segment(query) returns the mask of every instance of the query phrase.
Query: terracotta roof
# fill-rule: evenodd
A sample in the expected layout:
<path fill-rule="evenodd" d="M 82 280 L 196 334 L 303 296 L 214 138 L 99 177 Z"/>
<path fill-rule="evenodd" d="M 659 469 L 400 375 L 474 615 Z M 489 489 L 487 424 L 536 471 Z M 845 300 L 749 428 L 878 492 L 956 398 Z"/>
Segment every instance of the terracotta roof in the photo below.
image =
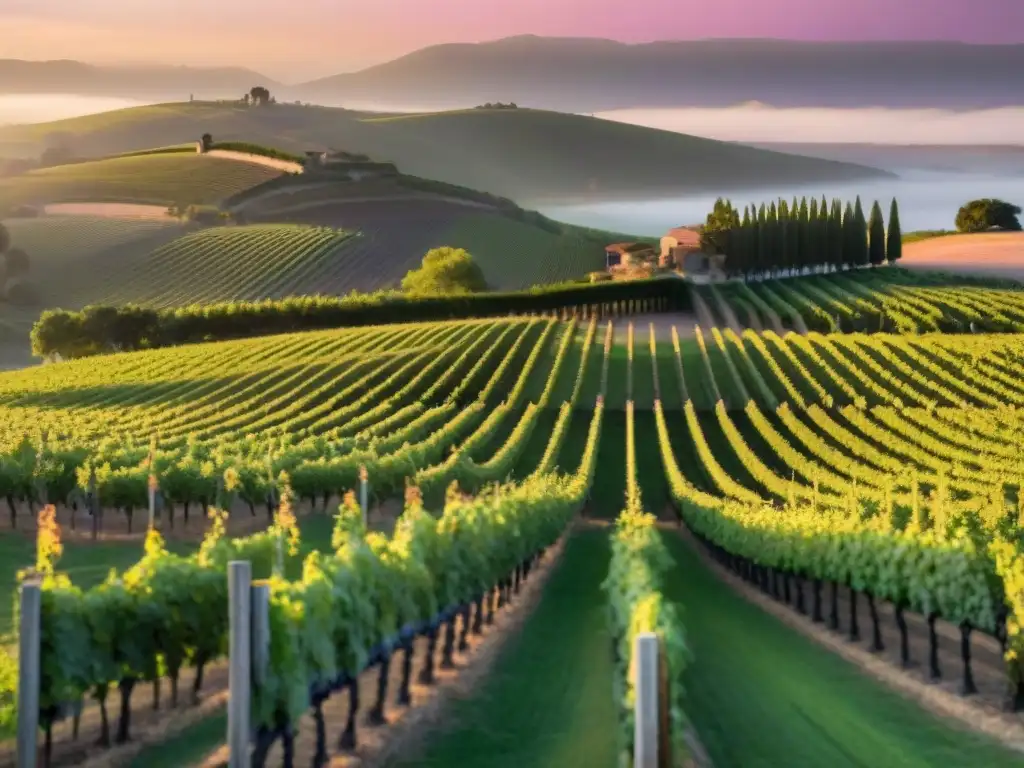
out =
<path fill-rule="evenodd" d="M 654 250 L 654 246 L 649 244 L 632 242 L 634 243 L 617 243 L 606 246 L 605 251 L 614 251 L 620 253 L 629 253 L 647 250 Z"/>
<path fill-rule="evenodd" d="M 689 227 L 677 227 L 668 231 L 666 236 L 675 238 L 680 245 L 699 246 L 700 242 L 700 234 L 696 229 Z"/>

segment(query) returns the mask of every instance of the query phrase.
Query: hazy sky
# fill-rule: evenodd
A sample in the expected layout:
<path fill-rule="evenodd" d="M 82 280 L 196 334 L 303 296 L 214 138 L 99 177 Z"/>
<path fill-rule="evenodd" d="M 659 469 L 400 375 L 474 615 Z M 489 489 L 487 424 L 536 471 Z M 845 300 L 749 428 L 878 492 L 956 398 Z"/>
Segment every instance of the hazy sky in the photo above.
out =
<path fill-rule="evenodd" d="M 34 59 L 73 58 L 92 62 L 141 61 L 177 64 L 235 64 L 256 68 L 271 77 L 291 81 L 355 70 L 439 42 L 473 42 L 521 34 L 612 38 L 628 42 L 709 37 L 768 37 L 820 40 L 855 39 L 943 39 L 995 43 L 1024 42 L 1024 0 L 220 0 L 0 0 L 0 37 L 3 57 Z"/>

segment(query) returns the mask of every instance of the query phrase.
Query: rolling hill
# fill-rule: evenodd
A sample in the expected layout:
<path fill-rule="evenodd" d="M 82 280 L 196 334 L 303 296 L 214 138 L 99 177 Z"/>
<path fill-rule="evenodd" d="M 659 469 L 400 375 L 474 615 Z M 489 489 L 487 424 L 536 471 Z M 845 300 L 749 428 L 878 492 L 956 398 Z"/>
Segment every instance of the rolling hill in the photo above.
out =
<path fill-rule="evenodd" d="M 466 248 L 478 261 L 491 288 L 514 289 L 578 278 L 604 266 L 604 245 L 627 236 L 547 222 L 514 219 L 508 212 L 433 195 L 397 196 L 306 205 L 290 210 L 259 209 L 246 217 L 246 226 L 205 227 L 173 221 L 58 215 L 5 221 L 15 246 L 28 252 L 32 266 L 31 281 L 39 296 L 38 305 L 20 310 L 33 318 L 41 307 L 79 308 L 91 303 L 137 303 L 149 306 L 180 306 L 202 301 L 252 300 L 304 294 L 341 294 L 395 287 L 432 247 L 448 246 Z"/>
<path fill-rule="evenodd" d="M 862 107 L 976 109 L 1023 104 L 1024 94 L 1017 74 L 1024 66 L 1024 45 L 973 45 L 949 41 L 827 42 L 757 39 L 715 39 L 628 44 L 606 39 L 554 38 L 526 35 L 473 44 L 433 45 L 384 64 L 311 82 L 292 90 L 302 99 L 364 101 L 387 105 L 428 104 L 441 108 L 463 107 L 495 100 L 566 111 L 589 112 L 636 107 L 728 106 L 756 100 L 773 106 Z"/>
<path fill-rule="evenodd" d="M 207 131 L 218 141 L 239 140 L 267 145 L 291 152 L 333 148 L 366 154 L 375 159 L 394 162 L 406 173 L 490 192 L 526 203 L 643 197 L 661 194 L 749 188 L 767 184 L 803 184 L 886 175 L 874 168 L 766 151 L 755 148 L 581 116 L 536 110 L 472 110 L 414 115 L 388 115 L 322 107 L 279 104 L 269 108 L 247 108 L 237 103 L 195 103 L 133 108 L 73 119 L 0 129 L 0 156 L 35 156 L 57 136 L 78 157 L 95 157 L 195 140 Z"/>
<path fill-rule="evenodd" d="M 176 152 L 172 153 L 120 157 L 48 167 L 19 175 L 0 179 L 0 210 L 24 204 L 39 205 L 50 203 L 88 201 L 108 201 L 168 205 L 173 203 L 210 204 L 279 176 L 281 172 L 261 165 L 202 155 Z"/>

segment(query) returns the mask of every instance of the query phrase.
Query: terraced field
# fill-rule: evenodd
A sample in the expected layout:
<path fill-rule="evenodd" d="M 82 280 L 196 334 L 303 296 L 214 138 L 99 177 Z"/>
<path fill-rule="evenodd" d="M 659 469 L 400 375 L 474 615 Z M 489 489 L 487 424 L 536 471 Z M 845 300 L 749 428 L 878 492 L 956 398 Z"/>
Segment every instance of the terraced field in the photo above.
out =
<path fill-rule="evenodd" d="M 134 303 L 146 306 L 163 307 L 236 300 L 252 300 L 329 291 L 317 278 L 322 272 L 335 267 L 341 249 L 353 234 L 325 227 L 277 224 L 211 228 L 185 235 L 155 250 L 147 257 L 104 276 L 95 289 L 99 301 L 106 304 Z"/>
<path fill-rule="evenodd" d="M 616 238 L 614 234 L 593 232 L 562 224 L 562 232 L 552 232 L 530 223 L 518 221 L 502 213 L 425 196 L 420 199 L 381 199 L 318 205 L 279 212 L 267 212 L 259 221 L 292 221 L 359 231 L 363 237 L 351 241 L 339 254 L 338 269 L 321 277 L 331 292 L 344 293 L 353 289 L 366 291 L 398 284 L 408 270 L 418 265 L 427 251 L 435 247 L 449 246 L 467 249 L 481 266 L 489 285 L 498 290 L 512 290 L 583 277 L 588 272 L 603 268 L 605 246 Z"/>
<path fill-rule="evenodd" d="M 453 628 L 534 547 L 552 543 L 582 506 L 590 517 L 624 518 L 613 538 L 612 573 L 628 555 L 640 504 L 663 519 L 679 515 L 702 546 L 660 533 L 676 562 L 651 553 L 664 575 L 649 585 L 678 607 L 695 655 L 674 667 L 685 707 L 716 765 L 1015 765 L 1019 756 L 921 711 L 727 591 L 711 572 L 725 565 L 800 614 L 843 632 L 899 667 L 901 648 L 921 665 L 907 677 L 939 672 L 937 691 L 952 692 L 969 680 L 965 705 L 992 719 L 1008 688 L 1024 690 L 1018 668 L 1002 661 L 1002 648 L 1019 649 L 1023 638 L 1011 630 L 1024 614 L 1015 586 L 1024 568 L 1019 523 L 1022 424 L 1024 342 L 1016 335 L 775 334 L 714 329 L 681 339 L 545 319 L 525 318 L 400 325 L 279 336 L 102 357 L 0 375 L 0 495 L 12 498 L 16 524 L 25 519 L 28 497 L 64 500 L 91 475 L 113 528 L 146 506 L 150 470 L 158 476 L 165 506 L 156 523 L 165 533 L 185 508 L 214 500 L 234 517 L 254 517 L 283 472 L 304 509 L 319 508 L 357 485 L 365 467 L 374 504 L 407 505 L 395 536 L 416 536 L 423 506 L 441 511 L 435 532 L 461 551 L 458 569 L 475 585 L 454 598 L 434 595 L 436 606 L 463 605 L 439 622 Z M 503 653 L 503 671 L 462 716 L 475 734 L 470 751 L 457 727 L 434 733 L 423 751 L 429 764 L 488 765 L 562 765 L 576 733 L 609 729 L 613 714 L 593 697 L 626 667 L 574 664 L 574 658 L 598 658 L 598 645 L 568 628 L 594 626 L 603 609 L 591 587 L 608 560 L 600 534 L 590 532 L 566 550 L 572 571 L 556 571 L 538 612 L 564 620 L 565 637 L 528 621 L 522 640 Z M 311 757 L 325 743 L 316 713 L 328 712 L 332 746 L 346 722 L 333 702 L 309 708 L 309 679 L 332 680 L 338 669 L 322 657 L 281 655 L 270 669 L 295 730 L 294 754 Z M 521 688 L 513 674 L 543 647 L 571 678 L 551 672 L 532 678 L 537 703 L 512 719 L 488 698 Z M 307 600 L 309 616 L 330 617 L 314 577 L 289 555 L 277 601 Z M 270 572 L 275 536 L 256 535 L 216 550 L 212 578 L 222 584 L 224 563 L 235 551 L 251 551 L 258 570 Z M 354 614 L 344 620 L 377 638 L 434 614 L 423 599 L 380 625 Z M 294 626 L 295 637 L 334 637 L 318 617 Z M 612 745 L 604 739 L 588 743 L 594 764 L 613 764 Z M 974 652 L 969 677 L 959 657 L 961 627 Z M 423 597 L 412 570 L 388 578 Z M 997 716 L 1014 734 L 1024 728 L 1019 712 Z M 446 566 L 427 558 L 440 590 Z M 587 684 L 596 692 L 585 700 L 566 694 Z M 453 480 L 468 497 L 444 499 Z M 60 750 L 70 737 L 64 724 L 55 730 Z M 344 567 L 322 578 L 349 578 Z M 567 729 L 546 728 L 554 717 Z"/>
<path fill-rule="evenodd" d="M 1024 328 L 1024 294 L 1019 283 L 1007 280 L 975 278 L 888 267 L 746 283 L 738 282 L 700 289 L 705 301 L 714 308 L 725 304 L 724 312 L 732 311 L 739 322 L 748 327 L 801 330 L 799 325 L 822 332 L 887 332 L 917 334 L 935 332 L 1021 332 Z M 715 319 L 725 326 L 736 326 L 720 313 Z"/>
<path fill-rule="evenodd" d="M 0 180 L 0 210 L 26 204 L 33 205 L 77 201 L 170 204 L 212 204 L 280 175 L 280 171 L 255 164 L 195 154 L 171 153 L 120 157 L 51 167 Z"/>
<path fill-rule="evenodd" d="M 100 274 L 127 271 L 143 255 L 188 232 L 189 228 L 174 221 L 138 219 L 122 219 L 99 216 L 75 216 L 51 216 L 3 221 L 11 236 L 12 246 L 24 250 L 29 256 L 31 263 L 31 278 L 44 306 L 80 306 L 98 298 L 91 290 Z"/>
<path fill-rule="evenodd" d="M 177 222 L 80 216 L 53 216 L 7 221 L 13 244 L 31 254 L 33 283 L 38 285 L 43 306 L 79 307 L 94 303 L 131 303 L 157 307 L 180 306 L 201 302 L 262 299 L 333 291 L 330 275 L 337 277 L 351 270 L 371 270 L 372 261 L 360 265 L 344 261 L 349 239 L 359 235 L 326 227 L 286 224 L 259 225 L 202 229 Z"/>

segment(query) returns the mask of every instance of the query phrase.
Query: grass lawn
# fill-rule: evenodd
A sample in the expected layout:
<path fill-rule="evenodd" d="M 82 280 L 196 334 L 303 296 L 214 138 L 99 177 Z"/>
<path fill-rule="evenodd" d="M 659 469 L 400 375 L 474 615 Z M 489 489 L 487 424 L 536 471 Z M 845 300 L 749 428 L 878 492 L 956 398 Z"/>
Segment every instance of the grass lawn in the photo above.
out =
<path fill-rule="evenodd" d="M 678 566 L 668 586 L 668 596 L 683 605 L 687 636 L 695 658 L 684 677 L 689 715 L 716 768 L 763 768 L 899 766 L 905 768 L 1021 766 L 1024 759 L 992 743 L 939 719 L 864 675 L 856 667 L 802 636 L 736 594 L 703 565 L 689 545 L 673 533 L 665 533 L 666 542 Z"/>
<path fill-rule="evenodd" d="M 481 687 L 472 696 L 454 703 L 443 719 L 445 729 L 435 732 L 420 755 L 392 766 L 435 768 L 457 766 L 480 768 L 561 768 L 565 766 L 584 768 L 614 768 L 617 754 L 617 724 L 612 692 L 612 664 L 604 595 L 600 588 L 610 562 L 607 531 L 590 529 L 578 533 L 568 543 L 561 562 L 549 578 L 540 601 L 517 636 L 510 638 Z"/>
<path fill-rule="evenodd" d="M 208 718 L 185 730 L 176 736 L 160 744 L 145 747 L 127 764 L 131 768 L 180 768 L 184 766 L 201 764 L 208 754 L 225 742 L 227 730 L 227 714 L 219 714 Z"/>

